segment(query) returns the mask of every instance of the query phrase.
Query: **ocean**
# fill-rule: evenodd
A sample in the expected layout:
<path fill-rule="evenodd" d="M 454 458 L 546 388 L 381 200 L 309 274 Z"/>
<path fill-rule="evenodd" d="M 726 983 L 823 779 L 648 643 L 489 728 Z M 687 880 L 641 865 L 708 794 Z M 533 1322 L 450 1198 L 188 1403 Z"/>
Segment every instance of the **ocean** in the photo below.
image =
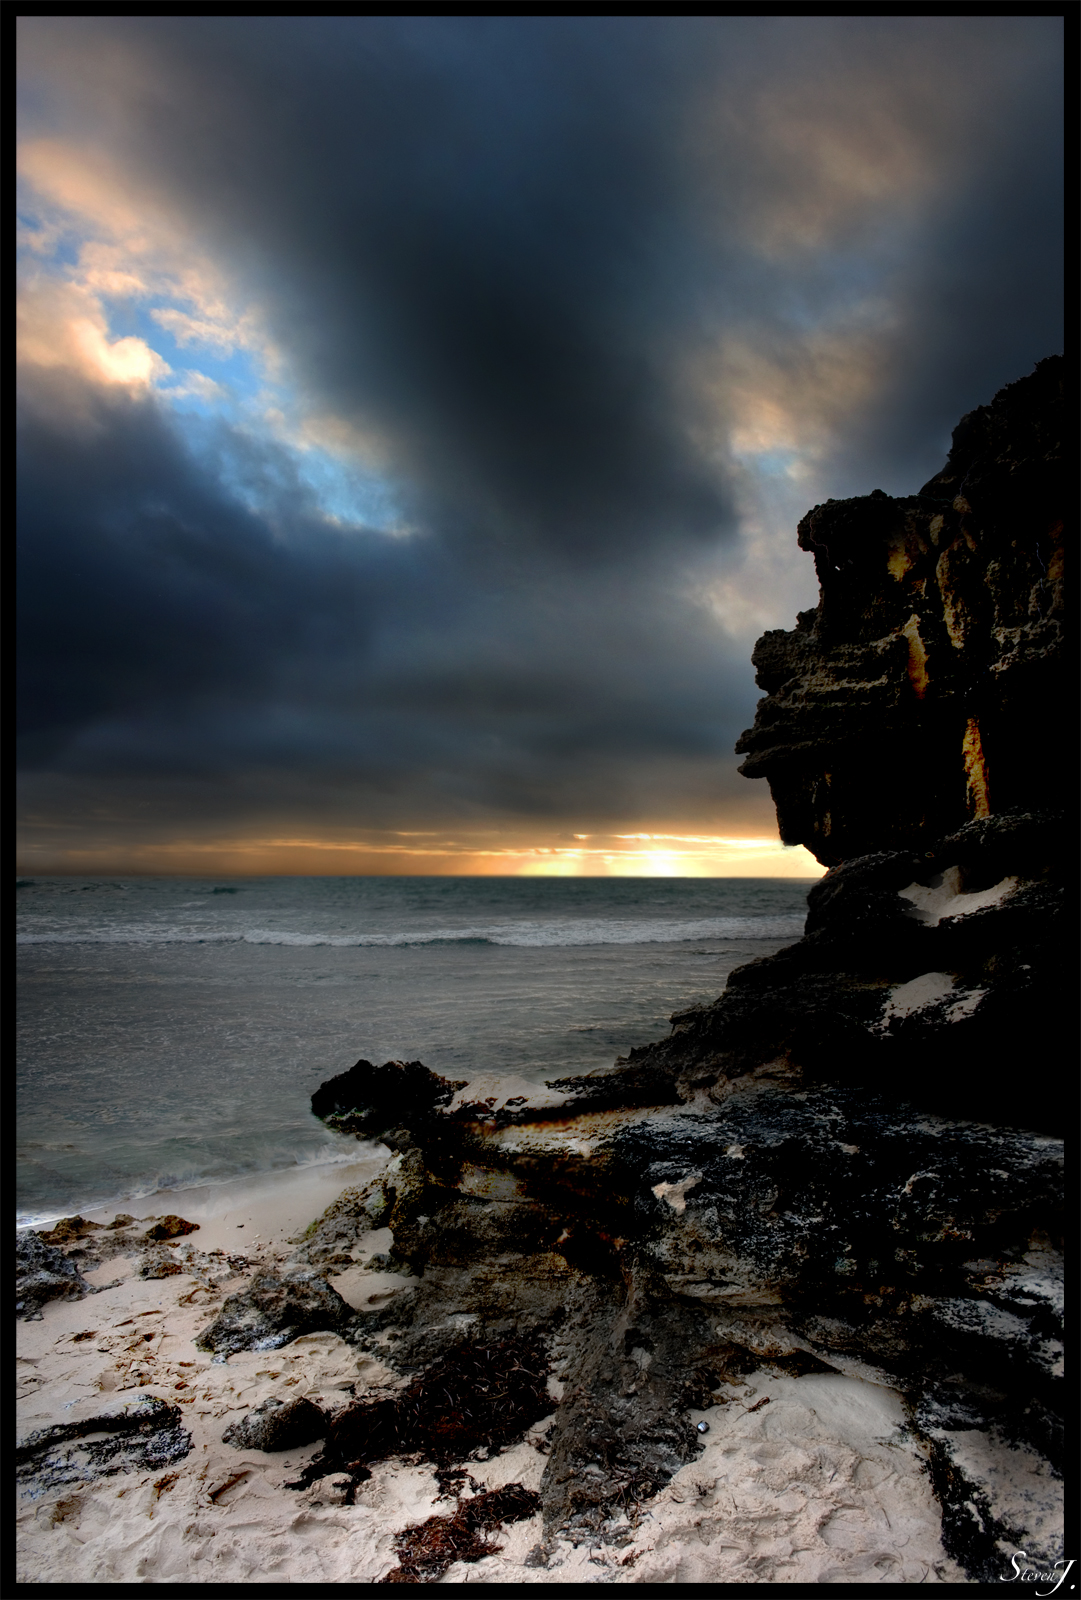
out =
<path fill-rule="evenodd" d="M 326 1130 L 309 1112 L 311 1091 L 358 1060 L 418 1059 L 445 1076 L 465 1079 L 491 1073 L 537 1081 L 609 1065 L 629 1048 L 666 1035 L 671 1012 L 718 996 L 730 970 L 800 937 L 811 879 L 446 878 L 82 879 L 66 877 L 18 881 L 18 1218 L 24 1224 L 156 1193 L 308 1164 L 348 1162 L 357 1156 L 356 1141 Z"/>

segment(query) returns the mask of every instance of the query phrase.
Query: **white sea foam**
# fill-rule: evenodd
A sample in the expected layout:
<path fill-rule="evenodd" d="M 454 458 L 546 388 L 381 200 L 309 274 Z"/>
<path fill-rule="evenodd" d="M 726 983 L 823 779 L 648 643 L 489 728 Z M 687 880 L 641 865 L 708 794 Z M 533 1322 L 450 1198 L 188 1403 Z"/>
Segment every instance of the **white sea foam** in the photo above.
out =
<path fill-rule="evenodd" d="M 102 1189 L 79 1202 L 81 1210 L 117 1208 L 161 1194 L 212 1191 L 222 1185 L 245 1179 L 252 1180 L 274 1173 L 295 1173 L 351 1166 L 357 1162 L 358 1155 L 376 1147 L 348 1136 L 327 1134 L 330 1143 L 327 1147 L 269 1154 L 254 1147 L 245 1154 L 242 1145 L 225 1171 L 201 1171 L 197 1160 L 186 1168 L 171 1167 L 147 1170 L 136 1181 L 121 1185 L 114 1192 Z M 50 1228 L 64 1216 L 72 1214 L 70 1208 L 53 1206 L 19 1208 L 16 1218 L 16 1230 Z"/>

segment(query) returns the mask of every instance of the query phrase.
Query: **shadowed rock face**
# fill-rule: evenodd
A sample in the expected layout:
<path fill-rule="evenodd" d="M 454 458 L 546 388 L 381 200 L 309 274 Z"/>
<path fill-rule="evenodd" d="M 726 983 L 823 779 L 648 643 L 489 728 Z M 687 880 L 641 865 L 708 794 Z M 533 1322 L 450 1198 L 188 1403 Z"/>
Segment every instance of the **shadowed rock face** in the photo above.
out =
<path fill-rule="evenodd" d="M 798 545 L 813 553 L 821 592 L 817 610 L 800 614 L 795 630 L 765 633 L 752 653 L 759 684 L 768 694 L 736 749 L 746 754 L 743 775 L 768 778 L 784 842 L 805 845 L 826 867 L 876 851 L 923 848 L 975 817 L 1062 806 L 1073 746 L 1062 725 L 1063 546 L 1065 507 L 1063 359 L 1052 356 L 959 423 L 946 467 L 915 495 L 894 499 L 877 490 L 870 496 L 816 505 L 799 524 Z"/>
<path fill-rule="evenodd" d="M 794 1088 L 815 1084 L 864 1085 L 936 1113 L 1022 1125 L 1050 1134 L 1062 1134 L 1067 1110 L 1057 1076 L 1022 1071 L 1036 1041 L 1071 1036 L 1073 1027 L 1063 867 L 1067 854 L 1061 815 L 1017 812 L 973 821 L 923 851 L 882 851 L 835 866 L 811 891 L 805 937 L 792 946 L 734 971 L 718 1000 L 675 1014 L 670 1038 L 630 1051 L 627 1068 L 684 1098 L 701 1089 L 719 1101 L 744 1077 L 767 1068 Z"/>

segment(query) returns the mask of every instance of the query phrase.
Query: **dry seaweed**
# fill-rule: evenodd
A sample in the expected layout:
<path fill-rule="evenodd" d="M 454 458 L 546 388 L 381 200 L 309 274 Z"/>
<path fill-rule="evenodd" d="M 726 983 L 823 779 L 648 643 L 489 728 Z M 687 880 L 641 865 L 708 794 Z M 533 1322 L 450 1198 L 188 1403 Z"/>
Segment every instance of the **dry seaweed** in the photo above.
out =
<path fill-rule="evenodd" d="M 346 1472 L 354 1485 L 369 1477 L 368 1464 L 393 1456 L 415 1454 L 445 1467 L 480 1450 L 494 1450 L 520 1437 L 529 1426 L 552 1411 L 553 1403 L 547 1389 L 548 1360 L 540 1344 L 519 1337 L 484 1345 L 461 1345 L 430 1367 L 402 1391 L 380 1400 L 352 1405 L 334 1421 L 328 1432 L 323 1452 L 308 1465 L 301 1479 L 289 1487 L 302 1488 L 332 1472 Z"/>
<path fill-rule="evenodd" d="M 400 1564 L 384 1576 L 382 1583 L 437 1581 L 454 1561 L 474 1562 L 500 1551 L 501 1546 L 480 1536 L 484 1532 L 530 1517 L 539 1509 L 539 1496 L 517 1482 L 461 1502 L 453 1515 L 429 1517 L 424 1523 L 406 1529 L 394 1537 L 395 1548 Z"/>

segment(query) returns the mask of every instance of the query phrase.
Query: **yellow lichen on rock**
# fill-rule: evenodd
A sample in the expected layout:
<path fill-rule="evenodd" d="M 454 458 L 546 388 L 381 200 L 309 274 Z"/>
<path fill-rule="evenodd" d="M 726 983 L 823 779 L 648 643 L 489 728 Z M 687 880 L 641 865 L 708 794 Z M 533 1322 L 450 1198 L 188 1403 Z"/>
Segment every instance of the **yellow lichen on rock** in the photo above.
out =
<path fill-rule="evenodd" d="M 962 747 L 966 778 L 966 796 L 970 814 L 975 818 L 987 817 L 991 813 L 987 765 L 983 750 L 979 725 L 975 718 L 969 718 L 967 722 Z"/>
<path fill-rule="evenodd" d="M 908 677 L 918 698 L 923 698 L 929 685 L 929 676 L 927 670 L 927 652 L 920 635 L 920 620 L 917 614 L 913 613 L 901 631 L 908 642 Z"/>

